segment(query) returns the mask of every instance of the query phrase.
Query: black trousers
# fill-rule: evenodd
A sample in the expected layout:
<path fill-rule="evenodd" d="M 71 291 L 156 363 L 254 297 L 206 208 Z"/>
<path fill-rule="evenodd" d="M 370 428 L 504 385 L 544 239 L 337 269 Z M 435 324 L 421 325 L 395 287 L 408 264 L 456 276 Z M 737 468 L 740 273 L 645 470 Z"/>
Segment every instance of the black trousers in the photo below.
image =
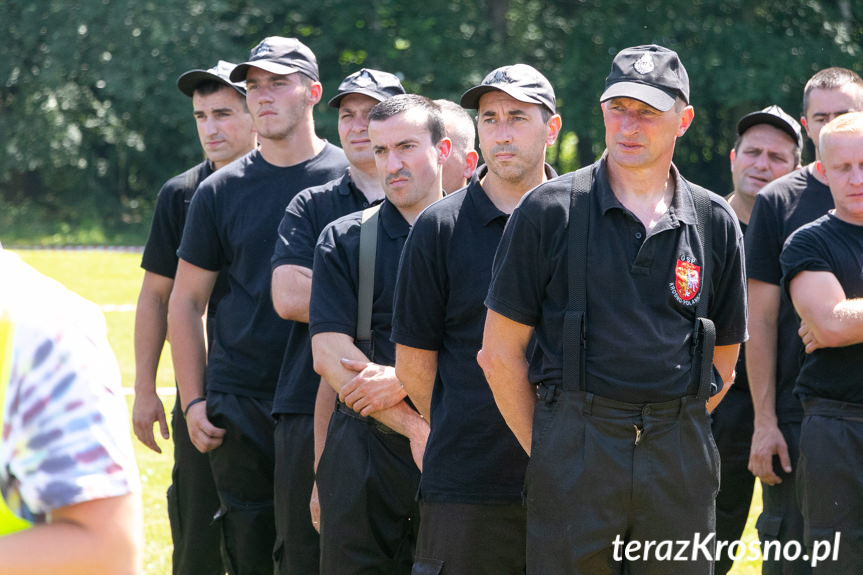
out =
<path fill-rule="evenodd" d="M 749 389 L 738 389 L 733 385 L 720 404 L 711 415 L 713 435 L 720 455 L 721 466 L 720 475 L 720 489 L 716 499 L 716 541 L 735 541 L 740 539 L 749 514 L 755 482 L 755 478 L 748 469 L 748 463 L 754 424 L 754 411 Z M 733 560 L 729 557 L 728 552 L 722 552 L 716 560 L 715 575 L 724 575 L 733 567 Z"/>
<path fill-rule="evenodd" d="M 418 488 L 420 473 L 413 461 L 408 439 L 394 431 L 386 430 L 371 419 L 361 419 L 341 403 L 331 416 L 325 448 L 319 463 L 316 477 L 321 508 L 321 575 L 408 575 L 411 571 L 419 522 L 419 509 L 415 499 Z"/>
<path fill-rule="evenodd" d="M 797 486 L 796 473 L 799 455 L 800 423 L 787 423 L 778 425 L 788 447 L 792 468 L 792 473 L 785 473 L 778 462 L 778 457 L 774 456 L 774 471 L 782 479 L 782 483 L 772 486 L 762 483 L 762 495 L 763 509 L 756 525 L 763 548 L 766 542 L 775 541 L 783 545 L 792 541 L 802 545 L 804 532 L 803 518 L 797 498 Z M 782 556 L 778 560 L 772 555 L 763 557 L 762 568 L 762 575 L 808 575 L 812 573 L 810 563 L 800 558 L 793 561 Z"/>
<path fill-rule="evenodd" d="M 274 423 L 271 415 L 272 401 L 207 390 L 207 415 L 215 426 L 226 429 L 222 444 L 209 453 L 212 471 L 220 501 L 220 507 L 217 517 L 222 536 L 223 561 L 229 575 L 272 575 L 274 571 L 273 553 L 275 538 L 275 526 L 273 500 L 274 454 Z"/>
<path fill-rule="evenodd" d="M 813 398 L 804 402 L 805 416 L 802 424 L 800 440 L 800 455 L 797 469 L 798 489 L 804 522 L 804 540 L 811 558 L 815 553 L 813 546 L 835 541 L 838 533 L 839 549 L 827 557 L 819 553 L 822 560 L 812 571 L 815 575 L 856 575 L 863 572 L 863 457 L 863 405 Z"/>
<path fill-rule="evenodd" d="M 564 390 L 557 399 L 537 401 L 533 427 L 532 454 L 526 473 L 527 533 L 527 573 L 538 575 L 606 575 L 626 573 L 632 575 L 709 575 L 713 572 L 712 545 L 707 546 L 707 554 L 688 552 L 689 561 L 662 561 L 656 554 L 625 556 L 623 547 L 629 542 L 640 542 L 642 552 L 646 543 L 653 540 L 655 552 L 659 542 L 684 540 L 702 544 L 715 531 L 715 499 L 719 485 L 719 458 L 704 401 L 689 396 L 663 403 L 635 405 L 602 398 L 587 392 Z"/>
<path fill-rule="evenodd" d="M 420 501 L 421 523 L 412 575 L 522 575 L 526 571 L 525 546 L 526 512 L 521 502 L 512 504 L 479 504 L 440 502 L 430 502 L 424 500 Z"/>
<path fill-rule="evenodd" d="M 172 482 L 167 491 L 167 506 L 173 545 L 173 575 L 224 575 L 220 551 L 220 531 L 213 519 L 220 505 L 213 479 L 208 456 L 199 452 L 191 442 L 180 405 L 179 395 L 172 411 L 171 423 L 174 449 L 174 463 L 172 471 Z"/>
<path fill-rule="evenodd" d="M 314 481 L 314 453 L 313 416 L 302 414 L 282 414 L 277 417 L 275 432 L 275 507 L 277 540 L 274 554 L 279 574 L 284 575 L 317 575 L 319 571 L 320 546 L 318 533 L 312 525 L 309 504 Z"/>

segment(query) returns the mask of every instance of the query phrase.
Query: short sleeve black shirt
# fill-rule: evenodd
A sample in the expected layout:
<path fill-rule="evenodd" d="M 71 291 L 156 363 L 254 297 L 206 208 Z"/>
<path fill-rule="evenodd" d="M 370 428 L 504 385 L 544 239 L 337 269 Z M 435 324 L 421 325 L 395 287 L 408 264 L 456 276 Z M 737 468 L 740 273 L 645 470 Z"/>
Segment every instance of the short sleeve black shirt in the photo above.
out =
<path fill-rule="evenodd" d="M 227 270 L 230 290 L 220 304 L 216 320 L 215 335 L 207 366 L 208 389 L 272 400 L 290 323 L 279 318 L 273 307 L 270 291 L 270 263 L 279 223 L 290 200 L 302 189 L 328 181 L 341 174 L 347 164 L 344 152 L 328 143 L 314 158 L 290 167 L 277 167 L 267 162 L 257 150 L 222 168 L 201 184 L 192 202 L 178 255 L 193 265 L 212 271 Z"/>
<path fill-rule="evenodd" d="M 496 208 L 479 183 L 486 171 L 484 166 L 478 169 L 467 187 L 444 198 L 426 209 L 415 222 L 405 246 L 397 280 L 392 340 L 398 344 L 438 352 L 438 371 L 431 400 L 431 430 L 426 449 L 420 488 L 423 500 L 468 503 L 520 502 L 527 457 L 496 407 L 492 393 L 476 360 L 476 355 L 481 347 L 486 311 L 484 300 L 488 290 L 494 256 L 509 215 Z M 556 177 L 551 168 L 546 167 L 549 177 Z"/>
<path fill-rule="evenodd" d="M 314 261 L 309 330 L 312 336 L 321 333 L 341 333 L 355 338 L 357 330 L 360 226 L 362 211 L 339 219 L 326 227 L 316 247 Z M 391 203 L 383 201 L 378 222 L 377 248 L 375 261 L 372 315 L 372 335 L 373 357 L 368 359 L 378 364 L 392 366 L 395 362 L 394 344 L 390 343 L 394 291 L 400 256 L 410 229 L 409 224 Z"/>
<path fill-rule="evenodd" d="M 837 278 L 848 299 L 863 298 L 863 226 L 850 224 L 831 214 L 826 215 L 796 231 L 788 240 L 781 254 L 781 262 L 783 273 L 783 284 L 786 289 L 794 277 L 801 272 L 807 271 L 830 272 Z M 805 356 L 794 390 L 797 396 L 812 396 L 855 403 L 863 405 L 863 343 L 843 347 L 823 348 Z"/>
<path fill-rule="evenodd" d="M 279 232 L 271 262 L 272 268 L 290 264 L 312 269 L 316 242 L 325 226 L 339 218 L 370 206 L 363 193 L 354 185 L 348 172 L 342 176 L 325 184 L 304 190 L 291 200 L 279 225 Z M 308 323 L 292 321 L 279 377 L 273 408 L 273 414 L 287 413 L 313 414 L 316 395 L 320 378 L 314 371 Z"/>
<path fill-rule="evenodd" d="M 189 205 L 199 184 L 213 173 L 210 161 L 204 162 L 167 181 L 159 192 L 149 236 L 143 252 L 141 267 L 147 271 L 173 279 L 175 275 L 178 262 L 177 250 L 181 241 Z M 213 335 L 212 319 L 215 315 L 219 302 L 228 289 L 227 275 L 220 273 L 208 303 L 207 316 L 208 341 L 212 341 Z"/>
<path fill-rule="evenodd" d="M 801 169 L 774 180 L 762 189 L 757 196 L 746 234 L 746 265 L 748 277 L 778 286 L 781 280 L 780 254 L 784 243 L 795 230 L 827 213 L 833 206 L 833 200 L 828 187 L 813 177 L 808 169 Z M 802 418 L 802 407 L 792 392 L 804 353 L 802 343 L 797 334 L 799 324 L 795 313 L 787 298 L 782 298 L 780 302 L 778 321 L 776 381 L 776 413 L 780 423 L 800 422 Z"/>
<path fill-rule="evenodd" d="M 696 392 L 689 348 L 697 302 L 706 293 L 700 280 L 703 266 L 694 203 L 675 167 L 671 167 L 676 186 L 671 206 L 649 233 L 643 224 L 615 198 L 607 179 L 604 158 L 594 165 L 595 179 L 589 202 L 590 216 L 587 264 L 587 340 L 585 389 L 597 395 L 631 403 L 660 402 Z M 563 320 L 568 299 L 567 234 L 572 173 L 542 184 L 527 194 L 510 218 L 496 256 L 487 307 L 511 320 L 535 327 L 537 353 L 531 362 L 530 377 L 532 383 L 559 384 L 562 376 Z M 746 305 L 742 239 L 736 217 L 723 198 L 711 193 L 713 221 L 708 316 L 716 325 L 716 346 L 740 343 L 746 339 Z"/>

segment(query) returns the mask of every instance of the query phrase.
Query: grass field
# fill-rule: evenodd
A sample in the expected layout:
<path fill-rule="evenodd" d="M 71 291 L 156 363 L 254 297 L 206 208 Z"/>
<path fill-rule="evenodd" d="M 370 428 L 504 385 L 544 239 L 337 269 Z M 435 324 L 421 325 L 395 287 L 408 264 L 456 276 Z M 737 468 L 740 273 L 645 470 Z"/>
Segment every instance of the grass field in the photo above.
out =
<path fill-rule="evenodd" d="M 123 379 L 123 385 L 131 391 L 134 378 L 133 334 L 134 308 L 143 273 L 139 266 L 141 254 L 104 251 L 35 251 L 23 250 L 17 252 L 24 260 L 44 273 L 58 280 L 77 293 L 103 306 L 108 327 L 109 338 L 118 359 Z M 159 455 L 144 447 L 135 439 L 136 455 L 142 479 L 145 516 L 144 530 L 146 541 L 144 575 L 169 575 L 171 571 L 171 541 L 165 501 L 165 492 L 170 481 L 172 456 L 171 441 L 161 442 L 163 453 Z M 159 366 L 157 387 L 171 389 L 175 386 L 170 357 L 170 350 L 166 348 Z M 743 538 L 745 544 L 755 539 L 754 522 L 761 509 L 759 489 L 757 485 L 754 502 Z M 760 573 L 760 562 L 738 561 L 731 575 L 755 575 Z M 173 407 L 174 395 L 167 395 L 162 397 L 168 412 Z M 128 403 L 131 413 L 132 397 L 130 392 Z"/>

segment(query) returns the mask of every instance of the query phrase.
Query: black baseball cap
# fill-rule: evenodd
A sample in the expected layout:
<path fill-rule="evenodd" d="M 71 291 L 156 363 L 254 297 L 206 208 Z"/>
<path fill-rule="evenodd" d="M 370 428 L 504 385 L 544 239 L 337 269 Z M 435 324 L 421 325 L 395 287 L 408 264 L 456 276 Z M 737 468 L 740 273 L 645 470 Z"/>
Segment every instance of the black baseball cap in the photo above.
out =
<path fill-rule="evenodd" d="M 189 70 L 178 77 L 177 81 L 177 85 L 181 92 L 189 97 L 193 97 L 194 92 L 201 83 L 209 81 L 216 81 L 234 89 L 243 96 L 246 94 L 245 87 L 243 82 L 231 82 L 230 75 L 236 64 L 222 60 L 219 60 L 216 66 L 206 70 L 200 69 Z"/>
<path fill-rule="evenodd" d="M 498 90 L 503 92 L 515 99 L 522 102 L 542 105 L 552 112 L 556 114 L 554 91 L 549 81 L 537 70 L 531 66 L 524 64 L 516 64 L 498 68 L 489 73 L 480 84 L 468 90 L 462 95 L 460 103 L 464 108 L 473 109 L 478 109 L 480 97 L 487 92 Z"/>
<path fill-rule="evenodd" d="M 342 99 L 349 94 L 362 94 L 374 98 L 380 102 L 398 94 L 406 93 L 398 77 L 390 73 L 372 69 L 364 68 L 344 78 L 338 87 L 338 94 L 328 101 L 329 107 L 338 108 Z"/>
<path fill-rule="evenodd" d="M 231 81 L 238 81 L 245 80 L 249 67 L 256 67 L 275 74 L 286 75 L 298 72 L 302 73 L 314 80 L 319 82 L 319 72 L 315 55 L 307 46 L 295 38 L 288 38 L 277 36 L 272 36 L 266 38 L 251 50 L 249 60 L 235 67 L 231 74 Z"/>
<path fill-rule="evenodd" d="M 688 75 L 676 52 L 657 45 L 644 45 L 624 49 L 617 54 L 613 60 L 610 74 L 606 77 L 606 88 L 600 99 L 600 103 L 618 97 L 632 98 L 643 102 L 656 109 L 664 112 L 672 108 L 676 97 L 682 98 L 684 102 L 689 103 L 689 82 Z"/>
<path fill-rule="evenodd" d="M 768 124 L 784 132 L 789 135 L 800 149 L 803 144 L 801 127 L 796 120 L 777 105 L 772 105 L 761 110 L 744 115 L 737 123 L 737 134 L 742 136 L 745 131 L 754 126 L 760 124 Z"/>

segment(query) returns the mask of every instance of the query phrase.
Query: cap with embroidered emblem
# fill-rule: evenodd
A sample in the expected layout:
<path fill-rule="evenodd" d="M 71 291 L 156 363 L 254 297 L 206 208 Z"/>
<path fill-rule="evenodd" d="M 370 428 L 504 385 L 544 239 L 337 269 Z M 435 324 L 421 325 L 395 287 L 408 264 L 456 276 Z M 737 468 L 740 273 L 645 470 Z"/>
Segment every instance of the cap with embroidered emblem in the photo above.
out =
<path fill-rule="evenodd" d="M 342 99 L 351 94 L 362 94 L 381 101 L 398 94 L 404 94 L 405 91 L 398 77 L 390 73 L 372 69 L 364 68 L 344 78 L 338 87 L 338 94 L 328 101 L 329 107 L 338 108 Z"/>
<path fill-rule="evenodd" d="M 232 81 L 245 80 L 249 68 L 254 67 L 276 74 L 285 75 L 299 72 L 319 82 L 319 72 L 315 55 L 307 46 L 295 38 L 288 38 L 277 36 L 272 36 L 264 39 L 252 50 L 248 61 L 235 67 L 230 76 Z"/>
<path fill-rule="evenodd" d="M 178 77 L 177 81 L 177 85 L 181 92 L 189 97 L 193 97 L 195 91 L 202 82 L 213 81 L 218 82 L 234 89 L 245 97 L 245 86 L 243 82 L 231 82 L 230 75 L 235 67 L 235 64 L 223 60 L 219 60 L 216 66 L 206 70 L 200 69 L 189 70 Z"/>
<path fill-rule="evenodd" d="M 622 97 L 637 99 L 660 111 L 667 111 L 672 108 L 677 97 L 681 98 L 685 103 L 689 104 L 689 82 L 688 75 L 676 52 L 657 45 L 644 45 L 624 49 L 617 54 L 612 62 L 611 71 L 606 80 L 606 88 L 600 99 L 601 103 L 613 98 Z"/>
<path fill-rule="evenodd" d="M 549 81 L 537 70 L 531 66 L 524 64 L 516 64 L 498 68 L 489 73 L 480 84 L 468 90 L 462 95 L 460 103 L 464 108 L 473 109 L 478 109 L 480 97 L 484 94 L 496 90 L 501 91 L 521 102 L 538 104 L 544 106 L 552 113 L 556 113 L 556 101 L 554 91 Z"/>

